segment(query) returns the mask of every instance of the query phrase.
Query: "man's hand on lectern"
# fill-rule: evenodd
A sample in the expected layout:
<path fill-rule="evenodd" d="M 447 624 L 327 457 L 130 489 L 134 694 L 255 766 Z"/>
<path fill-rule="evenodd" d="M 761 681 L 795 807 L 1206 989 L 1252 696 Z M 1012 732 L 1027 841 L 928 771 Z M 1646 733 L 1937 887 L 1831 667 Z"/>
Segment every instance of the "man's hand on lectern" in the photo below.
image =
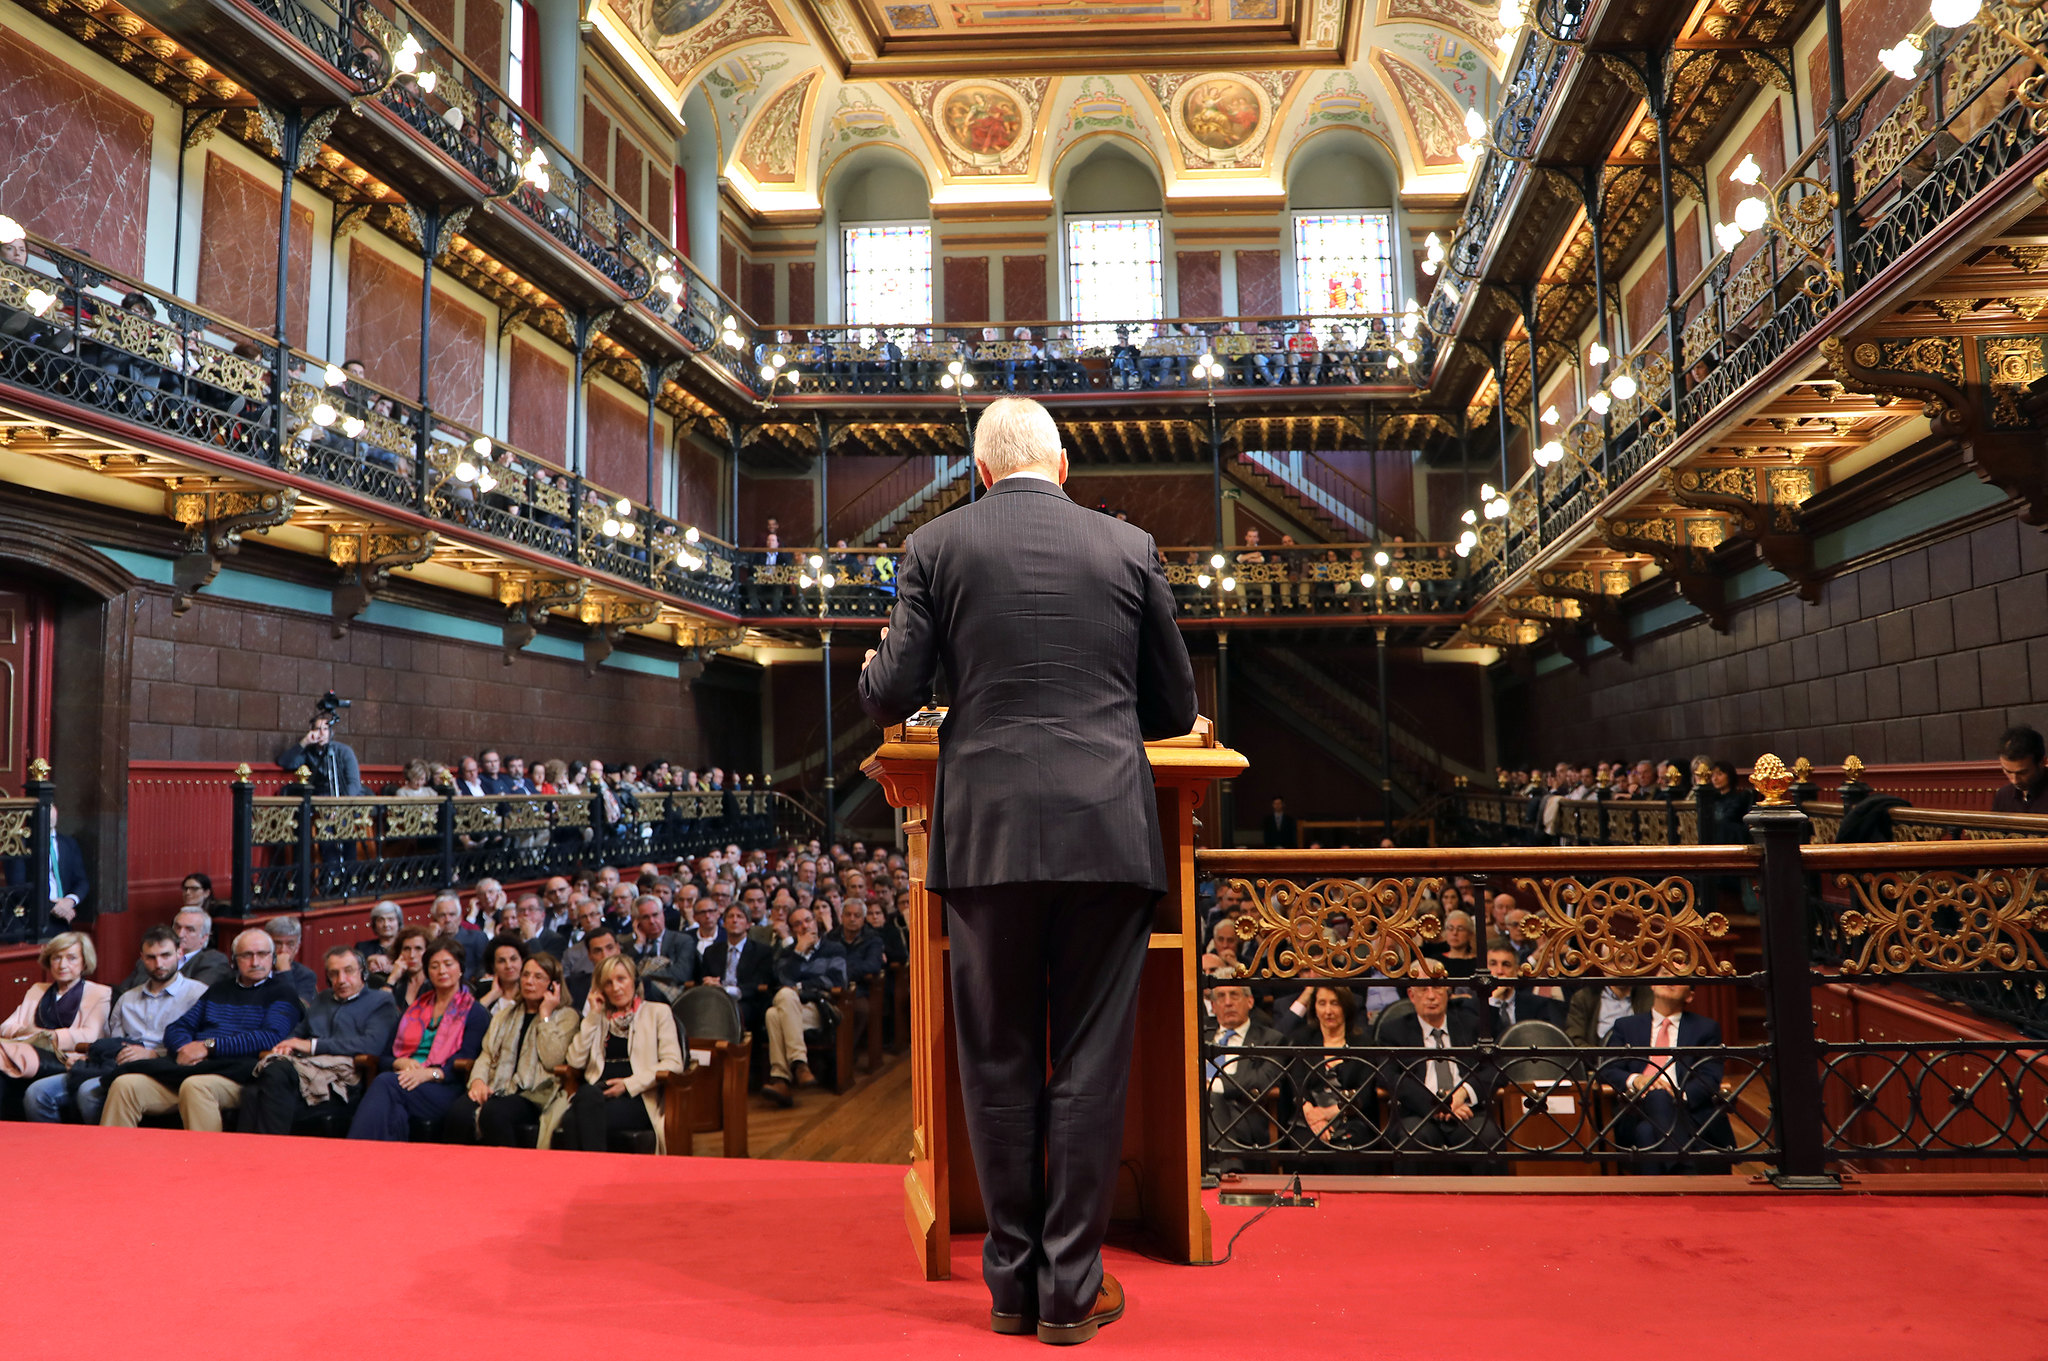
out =
<path fill-rule="evenodd" d="M 877 654 L 877 649 L 867 649 L 862 665 L 862 671 L 874 660 Z M 881 631 L 879 641 L 885 641 L 890 629 L 885 625 Z"/>

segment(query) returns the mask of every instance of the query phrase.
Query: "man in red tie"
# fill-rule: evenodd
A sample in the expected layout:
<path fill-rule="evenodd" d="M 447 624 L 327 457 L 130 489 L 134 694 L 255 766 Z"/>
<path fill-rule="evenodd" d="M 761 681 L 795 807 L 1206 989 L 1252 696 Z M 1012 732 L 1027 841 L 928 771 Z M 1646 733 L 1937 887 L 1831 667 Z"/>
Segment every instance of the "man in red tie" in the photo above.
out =
<path fill-rule="evenodd" d="M 1629 1049 L 1643 1052 L 1613 1055 L 1602 1067 L 1601 1076 L 1623 1105 L 1615 1123 L 1617 1136 L 1629 1147 L 1657 1150 L 1672 1161 L 1660 1157 L 1653 1166 L 1659 1171 L 1688 1172 L 1695 1170 L 1687 1155 L 1732 1142 L 1720 1101 L 1720 1085 L 1724 1064 L 1719 1054 L 1710 1052 L 1723 1043 L 1717 1022 L 1686 1010 L 1693 988 L 1684 982 L 1654 984 L 1651 1010 L 1618 1019 L 1608 1037 L 1609 1051 Z"/>

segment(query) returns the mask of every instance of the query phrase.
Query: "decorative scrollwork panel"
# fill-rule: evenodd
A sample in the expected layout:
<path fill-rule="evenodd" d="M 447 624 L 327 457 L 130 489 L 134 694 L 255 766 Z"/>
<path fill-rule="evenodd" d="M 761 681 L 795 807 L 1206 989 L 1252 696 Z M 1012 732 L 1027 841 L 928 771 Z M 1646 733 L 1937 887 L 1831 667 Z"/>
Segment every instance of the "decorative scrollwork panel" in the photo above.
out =
<path fill-rule="evenodd" d="M 1709 976 L 1735 974 L 1733 962 L 1718 957 L 1710 943 L 1728 936 L 1728 919 L 1718 911 L 1702 915 L 1695 906 L 1693 884 L 1683 877 L 1670 876 L 1654 884 L 1634 877 L 1610 876 L 1585 884 L 1569 879 L 1541 880 L 1517 879 L 1517 887 L 1535 894 L 1540 907 L 1519 924 L 1524 938 L 1537 946 L 1523 970 L 1531 974 L 1578 977 Z"/>
<path fill-rule="evenodd" d="M 1405 976 L 1423 956 L 1423 943 L 1436 938 L 1442 926 L 1435 903 L 1444 888 L 1442 879 L 1409 877 L 1373 880 L 1323 879 L 1302 885 L 1288 879 L 1230 880 L 1245 897 L 1235 924 L 1240 937 L 1252 950 L 1244 972 L 1255 977 L 1357 977 L 1377 970 L 1391 977 Z"/>
<path fill-rule="evenodd" d="M 33 825 L 34 805 L 0 808 L 0 855 L 12 857 L 24 857 L 29 855 Z"/>
<path fill-rule="evenodd" d="M 253 843 L 267 845 L 296 843 L 298 839 L 299 815 L 299 800 L 280 800 L 274 803 L 258 800 L 253 812 L 252 839 Z"/>
<path fill-rule="evenodd" d="M 1862 942 L 1859 953 L 1841 963 L 1844 974 L 1875 974 L 1928 970 L 1946 972 L 2048 968 L 2048 956 L 2034 932 L 2048 928 L 2048 888 L 2041 869 L 2019 870 L 1989 869 L 1972 874 L 1954 871 L 1840 873 L 1836 883 L 1851 890 L 1855 905 L 1842 913 L 1837 923 L 1844 937 Z"/>

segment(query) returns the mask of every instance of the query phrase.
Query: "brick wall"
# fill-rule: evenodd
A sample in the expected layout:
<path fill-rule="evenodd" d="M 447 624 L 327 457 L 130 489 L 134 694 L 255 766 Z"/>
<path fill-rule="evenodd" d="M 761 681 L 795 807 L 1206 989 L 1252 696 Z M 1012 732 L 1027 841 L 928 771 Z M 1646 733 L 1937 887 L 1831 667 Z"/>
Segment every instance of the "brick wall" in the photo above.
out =
<path fill-rule="evenodd" d="M 302 733 L 314 700 L 330 688 L 353 701 L 343 735 L 364 764 L 401 763 L 417 755 L 445 761 L 492 743 L 525 756 L 644 761 L 654 754 L 685 762 L 698 760 L 699 727 L 692 699 L 676 680 L 606 667 L 587 677 L 580 661 L 522 653 L 508 667 L 497 648 L 356 623 L 346 638 L 334 639 L 328 618 L 201 595 L 183 616 L 173 615 L 167 590 L 137 591 L 131 741 L 131 759 L 269 762 Z"/>
<path fill-rule="evenodd" d="M 1609 652 L 1526 683 L 1506 681 L 1497 708 L 1504 761 L 1640 757 L 1683 759 L 1698 752 L 1746 763 L 1765 751 L 1832 764 L 1852 753 L 1873 764 L 1992 760 L 2000 731 L 2015 723 L 2048 725 L 2048 535 L 2009 518 L 1835 577 L 1817 605 L 1789 596 L 1736 610 L 1726 636 L 1698 623 L 1637 644 L 1632 664 Z"/>

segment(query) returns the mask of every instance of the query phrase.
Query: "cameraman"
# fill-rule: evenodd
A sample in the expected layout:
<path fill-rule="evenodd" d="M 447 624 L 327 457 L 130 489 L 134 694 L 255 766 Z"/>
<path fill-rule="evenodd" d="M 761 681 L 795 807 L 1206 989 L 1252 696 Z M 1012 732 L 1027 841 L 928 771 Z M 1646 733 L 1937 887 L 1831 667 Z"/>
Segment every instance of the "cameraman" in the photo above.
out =
<path fill-rule="evenodd" d="M 366 792 L 361 782 L 357 757 L 350 746 L 333 738 L 333 716 L 325 712 L 316 714 L 300 742 L 286 749 L 277 761 L 289 773 L 295 773 L 302 765 L 310 769 L 312 793 L 316 796 L 360 796 Z"/>

